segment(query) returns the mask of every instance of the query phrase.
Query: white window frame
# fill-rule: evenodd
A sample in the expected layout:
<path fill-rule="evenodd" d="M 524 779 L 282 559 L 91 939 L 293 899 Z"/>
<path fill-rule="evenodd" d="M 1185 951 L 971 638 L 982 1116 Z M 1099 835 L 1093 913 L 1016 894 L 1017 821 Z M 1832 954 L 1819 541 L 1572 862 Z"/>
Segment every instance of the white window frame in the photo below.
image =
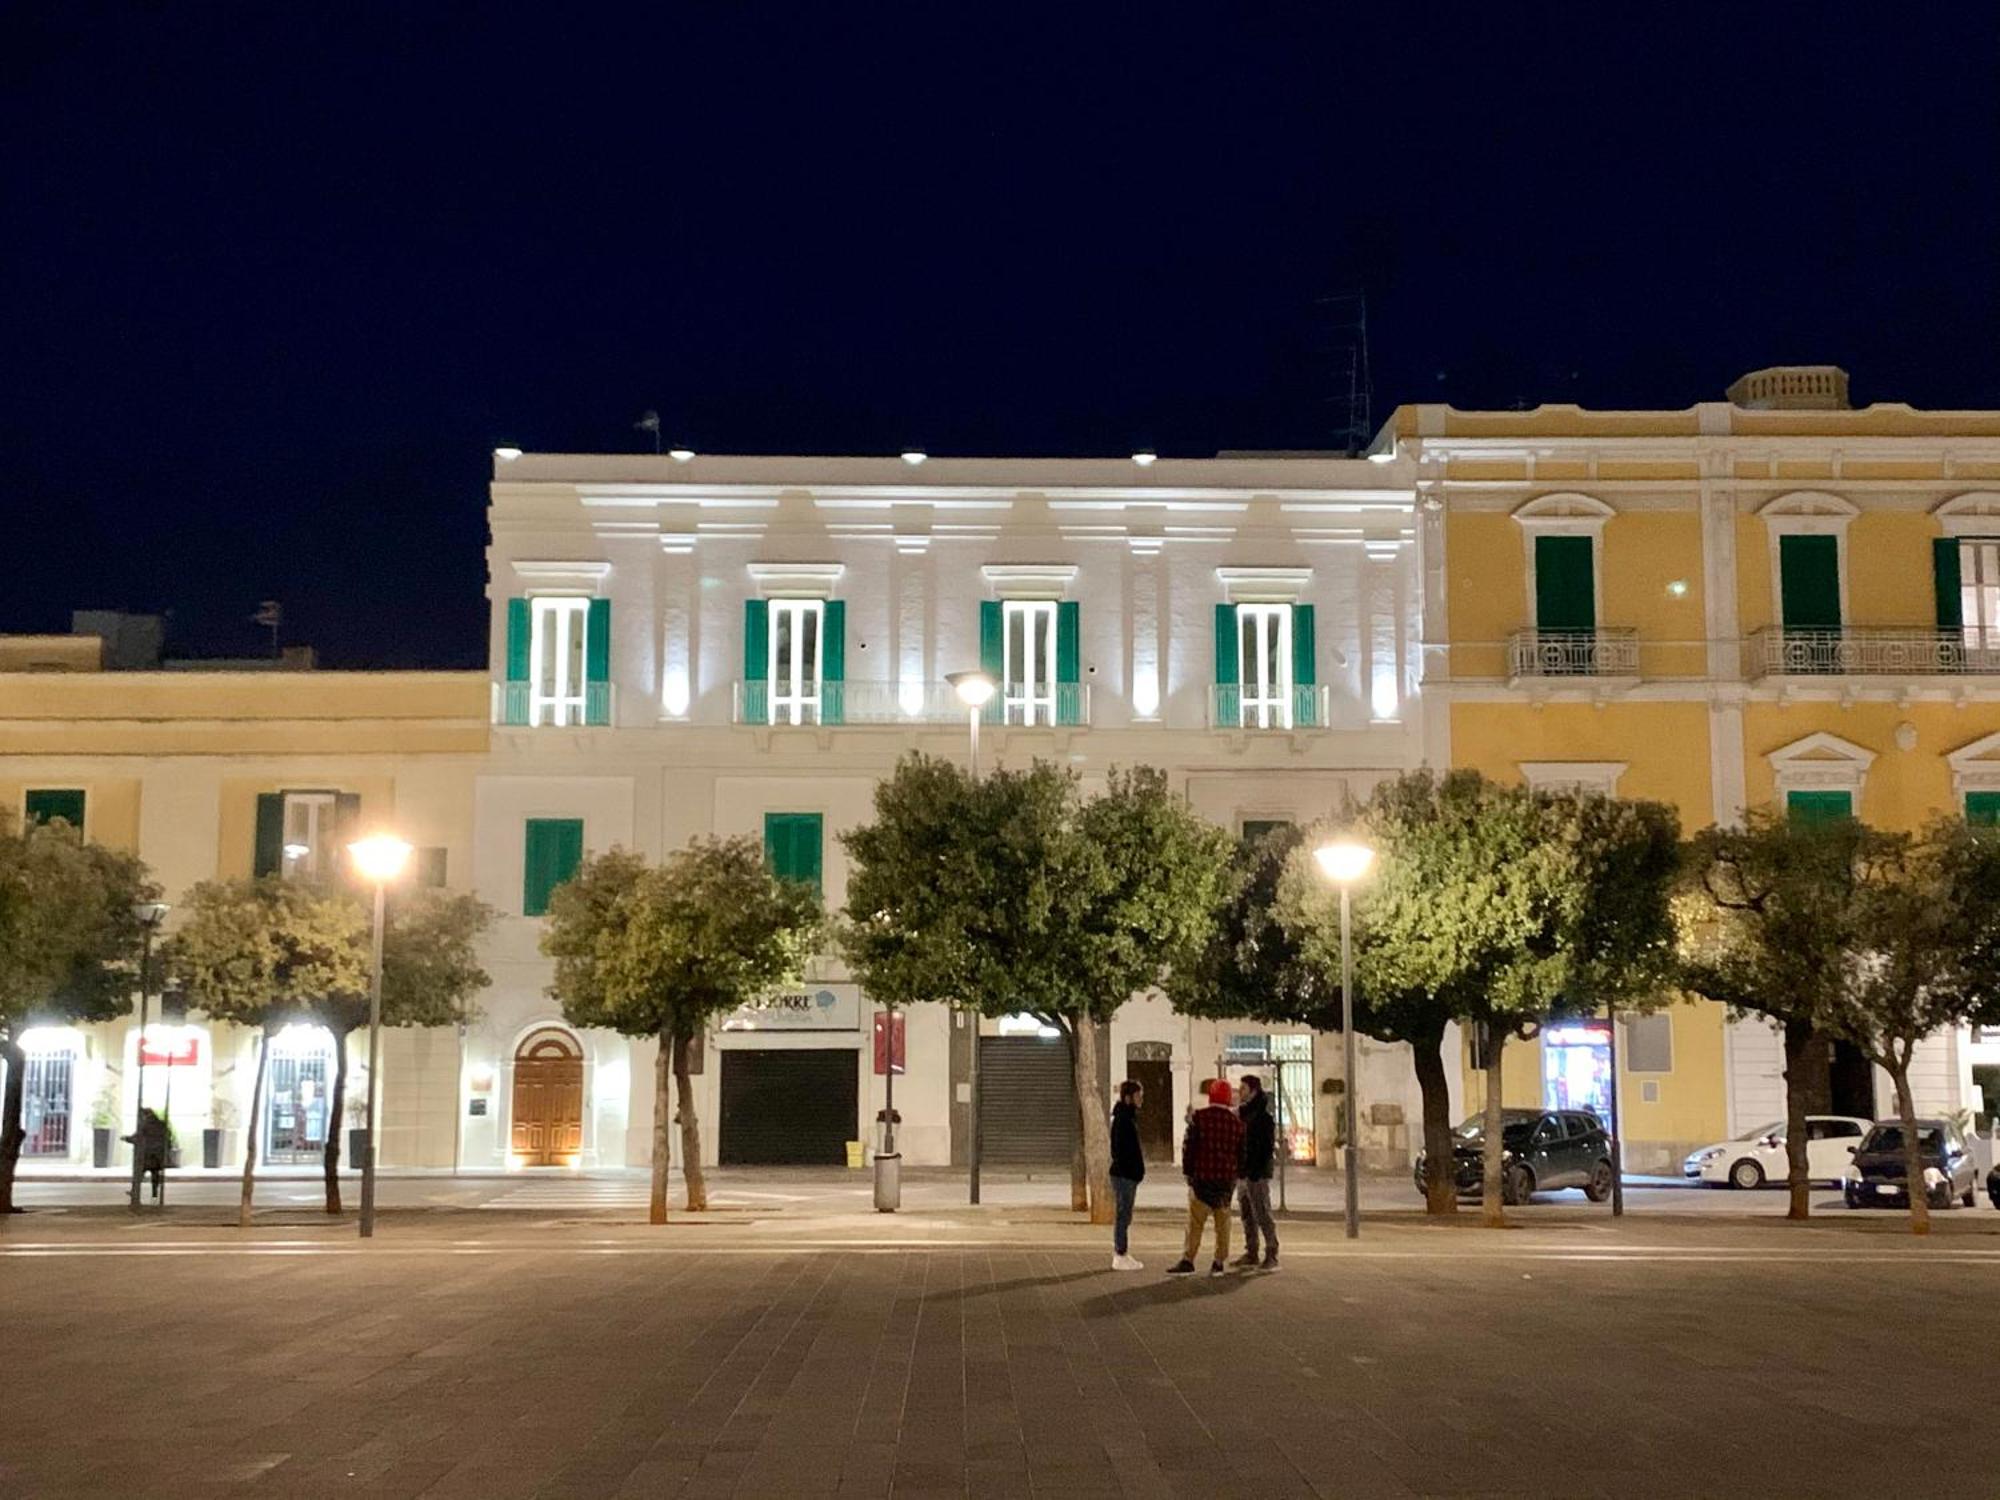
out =
<path fill-rule="evenodd" d="M 1291 729 L 1293 705 L 1292 605 L 1288 603 L 1241 603 L 1236 606 L 1240 725 L 1246 728 Z M 1246 645 L 1256 671 L 1254 681 L 1243 670 Z M 1278 680 L 1272 682 L 1270 668 L 1275 657 Z M 1270 650 L 1274 632 L 1276 649 Z"/>
<path fill-rule="evenodd" d="M 530 598 L 531 619 L 529 725 L 581 725 L 585 722 L 587 682 L 587 627 L 589 597 L 578 595 L 537 595 Z"/>
<path fill-rule="evenodd" d="M 283 793 L 283 811 L 280 874 L 287 879 L 316 879 L 331 873 L 330 843 L 336 835 L 337 797 L 333 792 L 322 791 L 288 792 Z"/>
<path fill-rule="evenodd" d="M 1058 601 L 1043 599 L 1002 600 L 1003 669 L 1003 721 L 1009 724 L 1052 725 L 1056 722 L 1056 668 L 1058 616 Z M 1025 662 L 1016 659 L 1016 621 L 1019 625 Z"/>
<path fill-rule="evenodd" d="M 1960 585 L 1961 642 L 1968 657 L 1985 663 L 2000 649 L 2000 535 L 1956 537 Z"/>
<path fill-rule="evenodd" d="M 767 675 L 770 724 L 818 724 L 823 701 L 824 633 L 824 600 L 816 598 L 779 598 L 768 601 L 767 635 L 768 643 Z M 799 644 L 809 627 L 814 643 L 811 672 L 806 674 Z M 790 641 L 791 652 L 781 651 L 781 642 Z M 789 618 L 789 629 L 780 629 L 783 618 Z"/>

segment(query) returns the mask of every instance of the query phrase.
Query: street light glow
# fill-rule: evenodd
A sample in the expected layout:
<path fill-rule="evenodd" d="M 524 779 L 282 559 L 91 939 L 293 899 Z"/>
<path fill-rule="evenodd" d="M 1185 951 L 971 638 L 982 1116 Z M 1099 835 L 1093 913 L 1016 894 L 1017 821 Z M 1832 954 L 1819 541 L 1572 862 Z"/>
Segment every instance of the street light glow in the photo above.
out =
<path fill-rule="evenodd" d="M 924 463 L 927 456 L 924 451 L 914 448 L 903 450 L 900 456 L 905 463 L 913 467 Z"/>
<path fill-rule="evenodd" d="M 1157 453 L 1148 449 L 1142 449 L 1132 454 L 1132 462 L 1141 467 L 1148 467 L 1157 461 Z"/>
<path fill-rule="evenodd" d="M 993 679 L 982 671 L 966 671 L 947 675 L 947 682 L 952 686 L 960 701 L 970 708 L 977 709 L 983 707 L 996 692 L 997 686 Z"/>
<path fill-rule="evenodd" d="M 1337 884 L 1348 885 L 1366 874 L 1374 861 L 1374 850 L 1367 845 L 1351 840 L 1337 840 L 1321 846 L 1315 850 L 1315 858 L 1322 872 Z"/>
<path fill-rule="evenodd" d="M 348 852 L 357 870 L 372 883 L 383 884 L 393 880 L 403 871 L 413 850 L 410 844 L 390 834 L 376 834 L 348 844 Z"/>

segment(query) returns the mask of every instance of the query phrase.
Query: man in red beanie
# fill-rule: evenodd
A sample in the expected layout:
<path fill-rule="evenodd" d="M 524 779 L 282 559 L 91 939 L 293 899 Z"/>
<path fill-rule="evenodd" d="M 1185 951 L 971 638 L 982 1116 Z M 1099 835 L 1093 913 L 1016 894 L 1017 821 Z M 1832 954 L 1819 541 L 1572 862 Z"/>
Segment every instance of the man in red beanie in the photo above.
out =
<path fill-rule="evenodd" d="M 1226 1080 L 1216 1079 L 1209 1084 L 1207 1106 L 1195 1112 L 1189 1122 L 1182 1146 L 1182 1170 L 1190 1185 L 1189 1220 L 1182 1259 L 1169 1269 L 1170 1276 L 1194 1273 L 1194 1259 L 1200 1247 L 1206 1222 L 1212 1218 L 1215 1225 L 1216 1248 L 1210 1276 L 1226 1275 L 1230 1232 L 1229 1210 L 1237 1179 L 1245 1127 L 1233 1108 L 1234 1090 Z"/>

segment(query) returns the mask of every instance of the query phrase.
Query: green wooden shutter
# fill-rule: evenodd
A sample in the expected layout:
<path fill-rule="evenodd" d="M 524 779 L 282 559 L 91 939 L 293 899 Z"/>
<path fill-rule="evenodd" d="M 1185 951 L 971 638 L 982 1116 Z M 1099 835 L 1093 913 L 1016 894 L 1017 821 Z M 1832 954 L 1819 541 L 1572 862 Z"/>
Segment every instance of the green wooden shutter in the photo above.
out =
<path fill-rule="evenodd" d="M 768 691 L 769 657 L 769 614 L 767 601 L 746 598 L 744 617 L 743 698 L 740 715 L 745 723 L 761 724 L 770 722 Z"/>
<path fill-rule="evenodd" d="M 508 682 L 526 682 L 529 678 L 532 629 L 530 602 L 526 597 L 514 597 L 507 600 L 506 678 Z"/>
<path fill-rule="evenodd" d="M 24 822 L 29 825 L 50 823 L 61 819 L 80 834 L 85 826 L 86 792 L 81 789 L 30 789 L 24 795 Z"/>
<path fill-rule="evenodd" d="M 845 647 L 845 600 L 829 599 L 822 605 L 822 639 L 820 645 L 822 696 L 821 722 L 829 724 L 844 723 Z"/>
<path fill-rule="evenodd" d="M 1544 535 L 1535 537 L 1535 559 L 1536 625 L 1539 630 L 1594 631 L 1596 626 L 1592 539 L 1587 536 Z"/>
<path fill-rule="evenodd" d="M 1965 794 L 1965 817 L 1967 822 L 1976 826 L 1989 827 L 2000 826 L 2000 791 L 1970 791 Z"/>
<path fill-rule="evenodd" d="M 817 893 L 821 889 L 822 873 L 823 815 L 818 813 L 773 813 L 765 814 L 764 837 L 767 866 L 777 879 L 809 883 Z"/>
<path fill-rule="evenodd" d="M 587 601 L 585 656 L 586 685 L 585 694 L 585 724 L 590 725 L 608 725 L 611 720 L 610 706 L 611 702 L 609 663 L 611 600 L 593 597 Z"/>
<path fill-rule="evenodd" d="M 1214 640 L 1215 650 L 1214 679 L 1216 687 L 1214 712 L 1216 725 L 1237 726 L 1241 721 L 1239 677 L 1241 649 L 1237 610 L 1233 603 L 1215 605 L 1214 622 Z"/>
<path fill-rule="evenodd" d="M 1933 539 L 1933 566 L 1935 597 L 1935 615 L 1937 627 L 1941 632 L 1956 632 L 1963 628 L 1959 539 L 1952 537 Z"/>
<path fill-rule="evenodd" d="M 1003 716 L 1005 691 L 1004 674 L 1004 630 L 1003 607 L 1001 601 L 980 601 L 979 610 L 980 668 L 995 684 L 995 691 L 981 714 L 986 722 L 999 722 Z"/>
<path fill-rule="evenodd" d="M 1839 587 L 1838 540 L 1835 536 L 1787 535 L 1779 537 L 1782 625 L 1789 630 L 1838 631 L 1842 625 Z"/>
<path fill-rule="evenodd" d="M 574 876 L 582 860 L 584 824 L 582 819 L 530 818 L 525 823 L 524 859 L 523 916 L 545 916 L 553 891 Z"/>
<path fill-rule="evenodd" d="M 1853 817 L 1851 793 L 1839 790 L 1795 790 L 1788 793 L 1786 802 L 1788 819 L 1795 824 L 1813 826 Z"/>
<path fill-rule="evenodd" d="M 1082 689 L 1080 679 L 1080 603 L 1073 601 L 1060 601 L 1056 607 L 1056 689 L 1057 723 L 1064 725 L 1078 725 L 1084 722 Z"/>
<path fill-rule="evenodd" d="M 1292 669 L 1294 688 L 1294 725 L 1315 726 L 1318 718 L 1318 700 L 1316 670 L 1316 627 L 1314 605 L 1296 603 L 1292 608 Z"/>
<path fill-rule="evenodd" d="M 260 793 L 257 798 L 253 863 L 253 874 L 260 878 L 280 874 L 283 867 L 284 818 L 284 793 Z"/>

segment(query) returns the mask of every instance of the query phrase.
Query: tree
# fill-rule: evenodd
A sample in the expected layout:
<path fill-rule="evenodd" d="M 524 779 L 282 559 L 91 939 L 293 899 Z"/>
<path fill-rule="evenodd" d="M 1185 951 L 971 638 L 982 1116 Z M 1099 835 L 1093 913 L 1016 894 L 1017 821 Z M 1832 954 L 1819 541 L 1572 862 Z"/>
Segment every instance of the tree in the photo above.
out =
<path fill-rule="evenodd" d="M 330 1003 L 365 1004 L 369 977 L 370 918 L 357 900 L 336 898 L 308 883 L 269 877 L 201 882 L 190 891 L 178 926 L 166 945 L 165 960 L 195 1008 L 215 1020 L 253 1028 L 259 1033 L 258 1058 L 246 1137 L 238 1224 L 251 1225 L 259 1128 L 271 1038 L 291 1020 L 323 1019 Z"/>
<path fill-rule="evenodd" d="M 808 884 L 778 880 L 766 869 L 761 848 L 752 838 L 697 838 L 656 867 L 622 848 L 588 859 L 552 899 L 541 949 L 557 963 L 551 992 L 571 1024 L 657 1038 L 650 1222 L 666 1223 L 672 1082 L 678 1092 L 687 1210 L 706 1210 L 699 1129 L 690 1076 L 689 1047 L 711 1018 L 755 1002 L 775 987 L 797 979 L 817 945 L 822 923 L 819 896 Z"/>
<path fill-rule="evenodd" d="M 20 1033 L 39 1020 L 86 1022 L 109 1019 L 128 1009 L 143 942 L 143 928 L 134 906 L 157 898 L 158 890 L 137 858 L 85 842 L 61 820 L 18 829 L 0 828 L 0 1063 L 4 1063 L 5 1089 L 0 1101 L 0 1213 L 14 1213 L 13 1185 L 26 1134 L 22 1124 L 26 1063 Z"/>
<path fill-rule="evenodd" d="M 1166 982 L 1205 947 L 1228 877 L 1229 839 L 1195 815 L 1157 770 L 1113 771 L 1105 793 L 1085 801 L 1074 775 L 1040 761 L 1024 772 L 1000 771 L 978 782 L 948 762 L 913 755 L 876 789 L 874 822 L 843 836 L 852 864 L 842 944 L 848 963 L 872 996 L 894 1004 L 949 1002 L 990 1017 L 1029 1013 L 1060 1032 L 1070 1046 L 1083 1156 L 1082 1203 L 1096 1221 L 1110 1222 L 1108 1130 L 1097 1078 L 1099 1030 L 1131 995 Z"/>
<path fill-rule="evenodd" d="M 1803 1220 L 1811 1214 L 1806 1117 L 1825 1081 L 1825 1032 L 1842 1008 L 1842 975 L 1855 948 L 1865 900 L 1861 877 L 1880 841 L 1861 824 L 1848 819 L 1803 824 L 1758 809 L 1740 827 L 1703 829 L 1688 842 L 1676 905 L 1681 955 L 1680 987 L 1726 1006 L 1734 1016 L 1762 1015 L 1782 1031 L 1787 1117 L 1788 1218 Z"/>

